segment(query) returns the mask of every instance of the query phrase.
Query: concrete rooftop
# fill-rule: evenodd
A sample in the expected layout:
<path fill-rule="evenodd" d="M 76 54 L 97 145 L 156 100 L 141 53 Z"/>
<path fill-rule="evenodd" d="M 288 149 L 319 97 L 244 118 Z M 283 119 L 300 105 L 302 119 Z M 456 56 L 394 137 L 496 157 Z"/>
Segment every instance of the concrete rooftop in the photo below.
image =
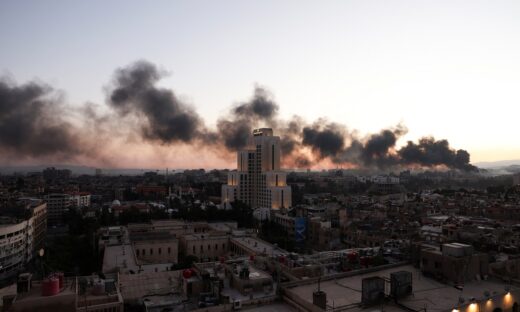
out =
<path fill-rule="evenodd" d="M 421 272 L 416 268 L 410 265 L 405 265 L 383 270 L 369 273 L 351 276 L 335 280 L 322 281 L 320 287 L 327 295 L 327 305 L 331 307 L 333 306 L 337 308 L 345 306 L 353 306 L 348 311 L 364 310 L 360 305 L 361 301 L 362 279 L 375 276 L 390 278 L 390 273 L 401 271 L 407 271 L 412 272 L 413 295 L 399 301 L 401 303 L 413 309 L 418 310 L 423 309 L 439 311 L 450 311 L 457 306 L 459 297 L 482 299 L 484 296 L 484 291 L 488 291 L 492 295 L 505 295 L 504 283 L 493 281 L 476 281 L 467 283 L 462 291 L 450 285 L 444 284 L 430 278 L 423 276 Z M 318 287 L 316 283 L 299 286 L 287 289 L 312 304 L 313 293 Z M 383 308 L 387 311 L 402 311 L 402 308 L 390 303 Z M 386 287 L 386 293 L 389 293 L 389 284 Z M 374 307 L 369 307 L 368 310 L 373 310 Z"/>

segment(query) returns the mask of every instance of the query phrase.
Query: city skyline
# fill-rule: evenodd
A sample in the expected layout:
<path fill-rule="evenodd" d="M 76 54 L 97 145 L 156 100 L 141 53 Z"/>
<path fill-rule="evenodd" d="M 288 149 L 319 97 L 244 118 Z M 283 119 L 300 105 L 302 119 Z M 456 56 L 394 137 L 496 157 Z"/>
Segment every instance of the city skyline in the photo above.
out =
<path fill-rule="evenodd" d="M 520 108 L 520 0 L 456 0 L 419 1 L 409 0 L 255 0 L 249 1 L 227 0 L 88 0 L 0 0 L 0 306 L 7 312 L 125 312 L 235 311 L 322 312 L 520 312 L 520 144 L 516 129 Z"/>
<path fill-rule="evenodd" d="M 86 103 L 90 103 L 88 113 L 96 112 L 96 117 L 110 119 L 112 126 L 117 128 L 131 122 L 125 114 L 114 115 L 108 99 L 116 71 L 143 59 L 158 67 L 161 77 L 156 82 L 156 87 L 169 90 L 204 122 L 205 129 L 217 131 L 219 119 L 227 117 L 233 108 L 251 99 L 256 87 L 261 87 L 278 106 L 277 118 L 288 121 L 296 114 L 312 125 L 320 116 L 351 131 L 362 141 L 382 130 L 404 126 L 407 130 L 396 140 L 396 150 L 406 145 L 408 140 L 415 142 L 426 135 L 448 140 L 451 148 L 468 150 L 473 162 L 520 159 L 520 148 L 511 129 L 517 115 L 519 95 L 515 92 L 519 66 L 515 56 L 520 48 L 516 33 L 520 25 L 514 18 L 520 7 L 517 3 L 504 1 L 500 5 L 478 2 L 419 4 L 402 0 L 391 5 L 354 2 L 342 3 L 334 2 L 316 7 L 310 3 L 220 3 L 157 2 L 154 7 L 143 7 L 136 2 L 100 4 L 15 2 L 1 3 L 0 34 L 4 41 L 0 57 L 1 78 L 10 80 L 11 86 L 24 86 L 32 80 L 53 89 L 49 96 L 60 99 L 59 114 L 66 116 L 70 124 L 87 122 L 80 118 Z M 214 168 L 233 167 L 233 152 L 201 151 L 198 146 L 166 142 L 147 142 L 134 133 L 112 138 L 118 144 L 101 144 L 104 151 L 99 159 L 83 155 L 77 158 L 39 157 L 11 154 L 1 161 L 6 165 L 62 163 L 107 167 L 154 168 Z M 340 167 L 344 165 L 322 161 L 312 164 L 314 168 Z M 196 163 L 190 156 L 196 152 Z M 102 141 L 96 134 L 93 141 Z"/>

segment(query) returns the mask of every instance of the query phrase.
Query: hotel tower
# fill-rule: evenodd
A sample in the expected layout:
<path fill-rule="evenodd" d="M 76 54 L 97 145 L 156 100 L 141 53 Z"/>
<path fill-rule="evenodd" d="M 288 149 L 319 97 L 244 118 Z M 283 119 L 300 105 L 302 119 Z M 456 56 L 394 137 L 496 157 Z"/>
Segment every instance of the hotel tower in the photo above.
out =
<path fill-rule="evenodd" d="M 237 170 L 233 171 L 228 174 L 227 184 L 222 186 L 222 203 L 224 207 L 228 207 L 231 202 L 238 200 L 248 204 L 252 209 L 265 208 L 274 209 L 287 208 L 291 206 L 291 187 L 286 185 L 286 173 L 280 170 L 280 137 L 273 135 L 273 130 L 269 128 L 262 128 L 253 130 L 253 135 L 249 138 L 247 146 L 244 150 L 238 151 L 237 156 Z"/>

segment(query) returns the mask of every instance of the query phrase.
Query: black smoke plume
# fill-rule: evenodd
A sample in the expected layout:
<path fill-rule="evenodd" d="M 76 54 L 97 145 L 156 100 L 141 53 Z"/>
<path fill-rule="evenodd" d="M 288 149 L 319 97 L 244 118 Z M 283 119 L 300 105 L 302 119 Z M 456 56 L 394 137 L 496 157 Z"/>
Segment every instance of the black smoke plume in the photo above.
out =
<path fill-rule="evenodd" d="M 406 129 L 399 125 L 397 128 L 392 130 L 386 129 L 381 131 L 380 133 L 371 135 L 365 144 L 362 150 L 361 157 L 363 164 L 367 167 L 387 168 L 398 164 L 399 160 L 393 152 L 396 144 L 399 137 L 406 133 Z"/>
<path fill-rule="evenodd" d="M 254 127 L 258 127 L 261 125 L 267 125 L 272 126 L 274 123 L 274 119 L 277 114 L 279 107 L 272 99 L 271 95 L 264 89 L 260 87 L 256 87 L 253 96 L 250 101 L 236 105 L 227 117 L 219 119 L 217 123 L 217 130 L 226 148 L 233 151 L 241 149 L 246 146 L 248 138 L 251 134 Z"/>
<path fill-rule="evenodd" d="M 140 119 L 141 131 L 144 138 L 158 141 L 162 143 L 172 143 L 179 142 L 190 143 L 201 135 L 203 126 L 200 118 L 191 108 L 181 102 L 171 90 L 156 87 L 155 85 L 164 75 L 155 65 L 145 61 L 138 61 L 127 67 L 118 69 L 115 75 L 112 91 L 109 98 L 109 103 L 122 117 L 131 114 Z"/>
<path fill-rule="evenodd" d="M 17 85 L 4 78 L 0 80 L 0 154 L 14 155 L 17 159 L 29 157 L 45 157 L 52 156 L 61 160 L 68 159 L 85 151 L 81 147 L 80 138 L 76 135 L 74 127 L 62 117 L 64 112 L 60 99 L 51 87 L 34 81 L 23 85 Z"/>
<path fill-rule="evenodd" d="M 301 138 L 304 126 L 306 128 L 306 123 L 300 116 L 293 116 L 292 119 L 287 122 L 281 121 L 277 121 L 276 133 L 280 135 L 281 139 L 281 150 L 285 166 L 292 168 L 309 168 L 313 163 L 309 156 L 303 152 L 304 145 Z"/>
<path fill-rule="evenodd" d="M 266 90 L 260 87 L 256 87 L 254 91 L 254 96 L 249 102 L 243 103 L 235 107 L 233 110 L 234 115 L 238 118 L 246 118 L 250 120 L 271 120 L 275 117 L 277 113 L 279 108 L 277 104 L 271 99 L 271 97 Z"/>
<path fill-rule="evenodd" d="M 66 116 L 71 107 L 62 103 L 54 90 L 43 84 L 34 82 L 19 86 L 0 78 L 0 151 L 2 155 L 14 155 L 20 158 L 47 156 L 57 159 L 73 158 L 79 156 L 97 157 L 98 150 L 92 147 L 85 138 L 96 141 L 110 140 L 116 136 L 112 131 L 114 120 L 120 120 L 130 131 L 137 128 L 139 137 L 151 144 L 183 144 L 190 145 L 200 150 L 206 148 L 224 152 L 216 154 L 227 157 L 230 153 L 244 148 L 253 129 L 259 127 L 271 127 L 280 138 L 284 165 L 295 167 L 310 167 L 326 160 L 334 164 L 373 169 L 412 167 L 445 167 L 469 171 L 477 169 L 470 164 L 470 155 L 466 150 L 452 150 L 447 140 L 436 140 L 432 138 L 422 138 L 416 143 L 410 141 L 400 149 L 396 147 L 399 139 L 407 132 L 402 125 L 361 138 L 345 126 L 321 118 L 310 124 L 297 115 L 288 121 L 278 117 L 279 107 L 267 89 L 255 87 L 251 100 L 233 106 L 227 115 L 218 119 L 216 130 L 209 129 L 193 108 L 180 101 L 173 91 L 156 85 L 165 73 L 148 61 L 139 61 L 116 70 L 107 97 L 107 105 L 113 109 L 100 115 L 95 105 L 87 105 L 80 115 L 84 118 L 80 125 L 74 126 Z"/>
<path fill-rule="evenodd" d="M 288 121 L 278 118 L 279 105 L 275 103 L 271 94 L 264 88 L 256 87 L 250 100 L 234 106 L 227 116 L 220 118 L 217 122 L 217 131 L 207 130 L 202 120 L 195 111 L 179 101 L 171 90 L 155 87 L 156 83 L 163 77 L 163 73 L 154 65 L 145 61 L 139 61 L 116 71 L 113 90 L 109 102 L 122 117 L 131 114 L 140 118 L 143 138 L 168 143 L 183 142 L 189 144 L 198 144 L 203 143 L 207 146 L 219 147 L 224 146 L 227 151 L 233 152 L 244 148 L 253 129 L 257 127 L 272 127 L 281 137 L 281 147 L 285 163 L 298 167 L 307 167 L 324 159 L 328 159 L 337 164 L 349 164 L 360 167 L 378 169 L 384 169 L 393 167 L 418 166 L 429 167 L 442 165 L 463 170 L 474 170 L 473 166 L 469 164 L 469 153 L 463 150 L 453 151 L 446 140 L 436 141 L 431 138 L 422 138 L 418 144 L 411 142 L 400 150 L 396 150 L 396 142 L 408 131 L 400 125 L 393 129 L 386 129 L 361 139 L 349 131 L 345 126 L 320 119 L 309 125 L 301 118 L 296 116 Z M 306 147 L 311 149 L 312 156 L 304 152 Z"/>
<path fill-rule="evenodd" d="M 323 120 L 319 120 L 311 126 L 304 127 L 302 135 L 302 144 L 308 146 L 317 154 L 319 158 L 333 157 L 338 154 L 344 149 L 346 132 L 345 128 L 335 123 L 327 123 Z"/>
<path fill-rule="evenodd" d="M 447 140 L 436 140 L 432 137 L 426 137 L 419 140 L 417 144 L 409 140 L 406 146 L 399 150 L 399 155 L 401 158 L 403 164 L 410 165 L 418 165 L 428 167 L 440 165 L 444 165 L 451 168 L 455 168 L 468 171 L 476 170 L 476 167 L 470 164 L 470 156 L 468 152 L 464 150 L 455 150 L 450 147 Z"/>

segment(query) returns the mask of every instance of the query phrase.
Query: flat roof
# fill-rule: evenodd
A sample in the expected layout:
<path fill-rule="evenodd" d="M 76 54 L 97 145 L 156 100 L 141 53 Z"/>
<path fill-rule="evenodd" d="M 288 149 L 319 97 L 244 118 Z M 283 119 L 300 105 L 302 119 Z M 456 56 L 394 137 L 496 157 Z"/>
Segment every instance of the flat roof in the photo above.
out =
<path fill-rule="evenodd" d="M 208 225 L 211 229 L 219 231 L 229 231 L 236 230 L 237 228 L 237 223 L 235 222 L 211 222 L 213 223 L 208 223 Z"/>
<path fill-rule="evenodd" d="M 255 237 L 234 237 L 230 240 L 238 245 L 241 245 L 251 250 L 256 254 L 260 254 L 264 253 L 269 256 L 271 255 L 275 256 L 286 255 L 290 253 L 287 251 Z"/>
<path fill-rule="evenodd" d="M 133 252 L 133 247 L 129 244 L 122 244 L 124 245 L 109 246 L 105 247 L 104 254 L 102 269 L 102 273 L 110 273 L 115 271 L 119 268 L 123 270 L 137 270 L 138 268 Z"/>
<path fill-rule="evenodd" d="M 239 300 L 244 301 L 252 299 L 250 298 L 257 299 L 264 298 L 274 296 L 276 293 L 276 286 L 277 285 L 273 284 L 273 288 L 270 292 L 266 293 L 265 291 L 253 291 L 246 295 L 242 294 L 238 289 L 231 287 L 227 287 L 221 290 L 221 295 L 225 296 L 229 296 L 230 299 Z M 272 311 L 271 309 L 267 309 L 264 311 Z M 268 308 L 269 305 L 264 306 Z M 249 311 L 249 309 L 246 310 Z"/>
<path fill-rule="evenodd" d="M 33 311 L 37 305 L 39 311 L 54 311 L 58 308 L 68 311 L 72 311 L 76 309 L 76 300 L 75 279 L 65 278 L 64 281 L 64 287 L 56 295 L 50 296 L 42 296 L 41 291 L 41 281 L 33 281 L 31 289 L 27 292 L 18 294 L 10 310 L 11 311 Z"/>
<path fill-rule="evenodd" d="M 249 279 L 251 280 L 266 279 L 271 279 L 271 275 L 266 273 L 266 272 L 259 269 L 252 265 L 248 264 L 249 275 Z M 237 267 L 237 274 L 233 274 L 236 276 L 240 276 L 238 272 L 243 268 L 243 264 L 239 264 Z"/>
<path fill-rule="evenodd" d="M 119 276 L 119 282 L 121 286 L 120 291 L 124 300 L 137 300 L 143 297 L 148 296 L 160 295 L 177 292 L 182 293 L 182 287 L 179 287 L 179 281 L 181 278 L 182 270 L 176 271 L 154 272 L 142 272 L 138 274 L 124 274 Z"/>
<path fill-rule="evenodd" d="M 461 291 L 451 285 L 445 284 L 424 276 L 419 270 L 411 265 L 405 265 L 373 272 L 356 275 L 333 280 L 322 281 L 319 288 L 327 294 L 327 305 L 334 306 L 337 308 L 344 306 L 352 306 L 349 311 L 363 310 L 362 306 L 355 306 L 361 303 L 362 279 L 369 277 L 373 277 L 377 276 L 386 278 L 390 278 L 390 273 L 402 271 L 408 271 L 412 273 L 412 281 L 413 295 L 400 300 L 400 303 L 415 310 L 419 310 L 423 309 L 439 311 L 450 311 L 456 306 L 461 295 Z M 504 293 L 504 284 L 502 283 L 490 280 L 485 281 L 481 281 L 467 282 L 464 287 L 463 294 L 464 298 L 481 298 L 484 291 L 500 293 Z M 312 304 L 313 292 L 317 290 L 317 283 L 313 283 L 305 285 L 297 286 L 286 290 L 297 295 L 304 300 Z M 383 308 L 387 311 L 402 311 L 402 308 L 389 303 Z M 388 284 L 386 288 L 386 294 L 390 293 Z M 366 309 L 373 310 L 375 307 L 368 307 Z"/>

